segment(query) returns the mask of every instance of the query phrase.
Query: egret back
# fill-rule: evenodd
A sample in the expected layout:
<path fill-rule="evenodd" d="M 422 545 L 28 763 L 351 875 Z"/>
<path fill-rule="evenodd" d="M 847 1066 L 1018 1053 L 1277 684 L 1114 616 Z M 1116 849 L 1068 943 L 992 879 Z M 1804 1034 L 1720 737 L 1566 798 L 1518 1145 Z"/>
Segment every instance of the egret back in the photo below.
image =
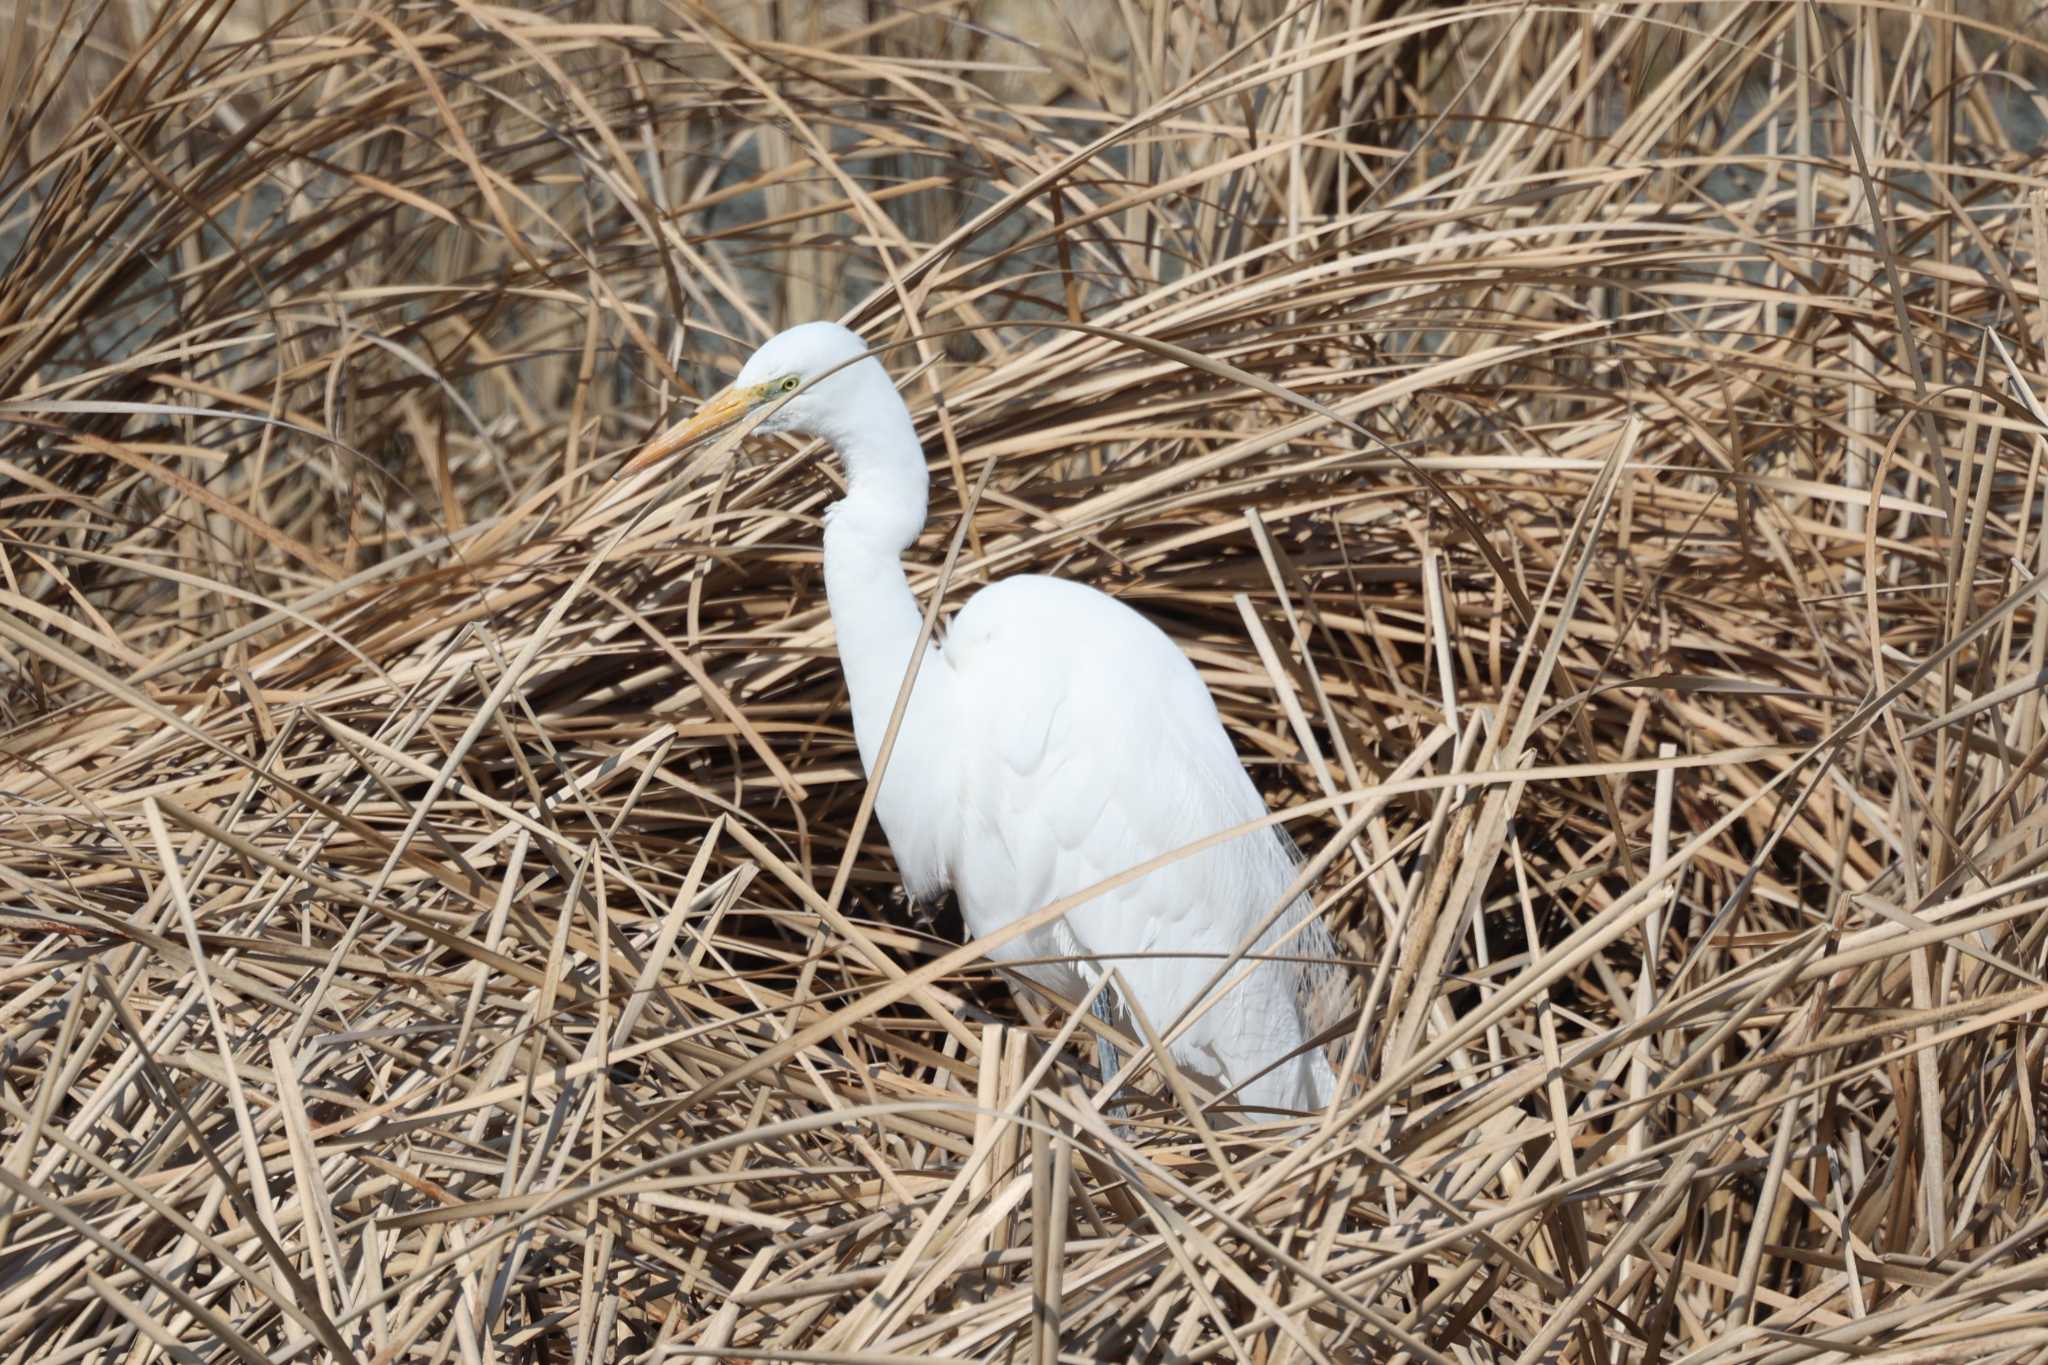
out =
<path fill-rule="evenodd" d="M 952 739 L 930 758 L 950 771 L 916 799 L 877 806 L 893 847 L 937 852 L 971 933 L 982 935 L 1119 873 L 1265 815 L 1265 804 L 1243 769 L 1198 672 L 1171 639 L 1136 611 L 1093 588 L 1052 578 L 1019 575 L 982 590 L 959 613 L 936 661 L 930 720 Z M 1184 856 L 1083 904 L 1051 928 L 1012 942 L 998 957 L 1041 962 L 1021 968 L 1062 993 L 1077 995 L 1113 962 L 1152 1027 L 1164 1030 L 1197 1001 L 1205 987 L 1285 893 L 1297 869 L 1286 845 L 1261 828 Z M 1304 972 L 1298 964 L 1261 962 L 1234 966 L 1225 982 L 1243 977 L 1172 1045 L 1176 1063 L 1213 1082 L 1237 1086 L 1305 1043 Z M 1328 1065 L 1317 1051 L 1250 1081 L 1239 1095 L 1251 1107 L 1310 1108 L 1326 1102 L 1331 1086 Z M 1287 937 L 1311 907 L 1299 896 L 1253 946 L 1290 955 L 1328 956 L 1330 943 L 1318 924 Z"/>

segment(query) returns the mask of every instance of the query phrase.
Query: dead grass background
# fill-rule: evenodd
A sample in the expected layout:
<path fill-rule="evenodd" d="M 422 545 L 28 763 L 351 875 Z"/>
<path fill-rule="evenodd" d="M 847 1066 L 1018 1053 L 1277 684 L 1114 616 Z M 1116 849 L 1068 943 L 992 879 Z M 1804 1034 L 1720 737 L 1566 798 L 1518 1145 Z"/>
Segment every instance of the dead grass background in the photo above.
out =
<path fill-rule="evenodd" d="M 2048 1357 L 2042 1117 L 2046 818 L 2043 200 L 2032 15 L 1965 5 L 1232 3 L 1031 6 L 172 4 L 13 4 L 0 24 L 0 1360 L 1312 1360 L 1776 1362 Z M 837 475 L 809 451 L 763 445 L 737 471 L 684 486 L 608 487 L 618 456 L 706 391 L 775 326 L 850 309 L 906 380 L 936 476 L 921 594 L 985 470 L 948 598 L 1024 569 L 1087 580 L 1149 611 L 1201 664 L 1243 753 L 1305 850 L 1356 986 L 1330 1041 L 1352 1084 L 1310 1134 L 1215 1126 L 1140 1057 L 1117 1124 L 1070 1014 L 1028 1020 L 982 962 L 897 907 L 885 844 L 849 841 L 863 793 L 821 593 L 817 518 Z"/>

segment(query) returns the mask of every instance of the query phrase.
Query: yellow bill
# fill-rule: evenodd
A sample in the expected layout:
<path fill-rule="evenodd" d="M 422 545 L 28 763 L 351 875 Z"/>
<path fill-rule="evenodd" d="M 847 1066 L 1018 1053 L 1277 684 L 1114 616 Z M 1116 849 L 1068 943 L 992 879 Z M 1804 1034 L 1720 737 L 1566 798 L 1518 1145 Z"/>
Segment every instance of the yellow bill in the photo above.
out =
<path fill-rule="evenodd" d="M 758 386 L 728 387 L 708 400 L 689 418 L 657 436 L 619 470 L 616 478 L 630 477 L 681 452 L 737 422 L 766 396 Z"/>

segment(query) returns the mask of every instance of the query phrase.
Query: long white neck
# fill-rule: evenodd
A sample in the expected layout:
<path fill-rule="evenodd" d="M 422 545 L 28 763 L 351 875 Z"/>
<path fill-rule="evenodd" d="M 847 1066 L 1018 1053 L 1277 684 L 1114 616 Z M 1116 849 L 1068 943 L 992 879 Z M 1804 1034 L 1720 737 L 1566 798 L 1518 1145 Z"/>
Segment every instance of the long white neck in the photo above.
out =
<path fill-rule="evenodd" d="M 879 363 L 870 357 L 842 372 L 848 392 L 814 433 L 836 446 L 848 474 L 848 495 L 828 511 L 824 543 L 826 587 L 864 768 L 871 774 L 921 625 L 921 613 L 905 577 L 900 557 L 922 530 L 927 510 L 928 474 L 910 414 Z M 920 691 L 934 661 L 928 657 L 920 670 Z"/>

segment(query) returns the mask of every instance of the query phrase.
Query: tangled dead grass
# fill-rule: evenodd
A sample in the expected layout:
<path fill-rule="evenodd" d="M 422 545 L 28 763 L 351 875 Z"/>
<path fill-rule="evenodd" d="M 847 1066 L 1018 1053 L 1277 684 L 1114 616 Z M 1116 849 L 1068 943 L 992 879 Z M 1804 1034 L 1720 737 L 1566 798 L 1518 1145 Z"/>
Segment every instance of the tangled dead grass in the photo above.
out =
<path fill-rule="evenodd" d="M 2045 672 L 2043 180 L 2002 83 L 2038 50 L 1986 11 L 1768 4 L 1163 6 L 1007 41 L 1003 8 L 397 7 L 280 10 L 183 0 L 159 11 L 14 9 L 0 144 L 0 1358 L 22 1360 L 1339 1359 L 1729 1362 L 2042 1358 Z M 1329 1039 L 1352 1084 L 1309 1130 L 1220 1126 L 1144 1059 L 1111 1104 L 1073 1014 L 1025 1014 L 983 961 L 893 904 L 886 847 L 853 838 L 863 793 L 817 570 L 831 462 L 779 447 L 688 487 L 607 484 L 627 450 L 777 325 L 850 305 L 905 381 L 935 466 L 934 526 L 912 579 L 921 595 L 1031 569 L 1091 582 L 1151 613 L 1198 661 L 1248 762 L 1305 850 L 1355 987 Z"/>

